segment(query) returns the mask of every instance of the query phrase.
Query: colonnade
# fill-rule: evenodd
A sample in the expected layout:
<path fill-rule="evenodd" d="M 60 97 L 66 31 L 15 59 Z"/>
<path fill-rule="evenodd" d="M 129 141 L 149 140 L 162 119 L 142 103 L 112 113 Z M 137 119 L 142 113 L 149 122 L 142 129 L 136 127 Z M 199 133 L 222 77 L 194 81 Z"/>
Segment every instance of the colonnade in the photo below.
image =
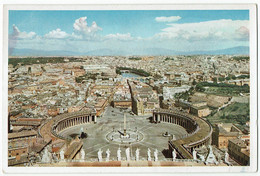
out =
<path fill-rule="evenodd" d="M 181 112 L 162 109 L 163 110 L 157 110 L 153 112 L 153 122 L 158 123 L 163 122 L 176 124 L 181 126 L 185 128 L 189 134 L 184 138 L 180 140 L 171 140 L 168 142 L 169 146 L 169 151 L 172 152 L 174 148 L 176 150 L 178 154 L 178 158 L 187 159 L 191 159 L 193 158 L 192 153 L 195 148 L 198 148 L 204 145 L 210 145 L 211 143 L 212 128 L 210 124 L 206 121 L 200 118 L 193 117 L 188 114 L 183 113 Z M 203 129 L 200 128 L 203 127 Z"/>
<path fill-rule="evenodd" d="M 206 139 L 199 141 L 197 141 L 197 142 L 193 144 L 189 144 L 189 146 L 187 148 L 189 151 L 190 152 L 192 153 L 195 148 L 199 148 L 203 146 L 204 144 L 206 146 L 211 144 L 211 138 L 206 138 Z"/>
<path fill-rule="evenodd" d="M 56 132 L 58 132 L 66 128 L 73 126 L 82 124 L 87 123 L 93 122 L 96 123 L 96 115 L 89 115 L 87 116 L 82 116 L 69 118 L 71 117 L 69 117 L 57 123 L 56 127 L 55 128 Z"/>
<path fill-rule="evenodd" d="M 160 123 L 160 122 L 164 122 L 171 123 L 179 125 L 183 127 L 187 130 L 188 133 L 192 133 L 193 132 L 197 129 L 197 125 L 195 121 L 191 119 L 186 118 L 176 115 L 172 114 L 162 113 L 154 112 L 153 115 L 153 122 Z"/>

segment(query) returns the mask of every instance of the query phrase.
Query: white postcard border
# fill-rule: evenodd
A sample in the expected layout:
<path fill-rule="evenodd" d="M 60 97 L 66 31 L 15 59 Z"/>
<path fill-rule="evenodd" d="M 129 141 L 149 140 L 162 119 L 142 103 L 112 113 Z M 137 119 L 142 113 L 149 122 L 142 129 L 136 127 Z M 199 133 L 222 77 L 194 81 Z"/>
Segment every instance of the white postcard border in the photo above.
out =
<path fill-rule="evenodd" d="M 4 173 L 25 173 L 23 174 L 30 173 L 170 173 L 192 173 L 205 172 L 209 173 L 216 172 L 255 172 L 257 169 L 257 140 L 253 139 L 258 139 L 257 132 L 257 89 L 256 91 L 257 83 L 257 40 L 256 11 L 256 7 L 252 4 L 244 4 L 232 5 L 228 4 L 222 5 L 218 4 L 204 5 L 200 4 L 192 5 L 149 5 L 89 5 L 86 6 L 82 5 L 46 5 L 5 5 L 3 11 L 4 16 L 3 35 L 3 55 L 2 62 L 3 70 L 2 85 L 3 89 L 2 94 L 2 119 L 2 130 L 3 134 L 2 147 L 2 165 Z M 137 167 L 133 168 L 117 167 L 102 167 L 102 171 L 100 167 L 70 167 L 66 168 L 48 167 L 41 168 L 27 167 L 8 167 L 7 156 L 7 131 L 7 118 L 3 118 L 3 117 L 7 117 L 8 99 L 8 56 L 8 15 L 7 11 L 12 9 L 21 10 L 74 10 L 89 10 L 94 9 L 111 10 L 124 10 L 128 9 L 139 10 L 174 10 L 176 9 L 181 10 L 188 9 L 186 10 L 203 9 L 213 10 L 219 9 L 223 10 L 228 9 L 250 9 L 250 84 L 250 123 L 251 146 L 250 151 L 250 166 L 232 167 L 208 167 L 210 166 L 200 167 Z"/>

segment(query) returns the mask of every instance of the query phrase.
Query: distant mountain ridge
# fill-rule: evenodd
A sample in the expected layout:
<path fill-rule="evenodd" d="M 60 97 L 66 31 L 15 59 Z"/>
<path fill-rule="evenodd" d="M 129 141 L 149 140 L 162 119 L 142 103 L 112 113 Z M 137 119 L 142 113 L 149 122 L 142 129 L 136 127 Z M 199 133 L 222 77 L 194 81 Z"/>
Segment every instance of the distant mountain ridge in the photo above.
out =
<path fill-rule="evenodd" d="M 49 51 L 38 50 L 24 49 L 14 49 L 12 55 L 10 56 L 84 56 L 120 56 L 141 55 L 154 56 L 167 55 L 249 55 L 249 47 L 245 46 L 240 46 L 236 47 L 218 50 L 202 51 L 177 51 L 168 49 L 158 48 L 149 48 L 136 50 L 133 52 L 126 50 L 114 50 L 105 48 L 103 49 L 94 50 L 86 52 L 76 52 L 63 50 Z"/>

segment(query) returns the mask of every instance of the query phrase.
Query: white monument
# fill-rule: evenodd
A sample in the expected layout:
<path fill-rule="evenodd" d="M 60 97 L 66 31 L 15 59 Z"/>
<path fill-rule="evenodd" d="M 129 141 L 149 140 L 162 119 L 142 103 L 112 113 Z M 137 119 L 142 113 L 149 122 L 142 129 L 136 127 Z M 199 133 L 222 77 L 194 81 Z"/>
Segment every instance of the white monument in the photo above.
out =
<path fill-rule="evenodd" d="M 121 150 L 122 149 L 118 148 L 117 153 L 117 160 L 120 161 L 121 161 Z"/>
<path fill-rule="evenodd" d="M 60 152 L 60 158 L 63 162 L 64 158 L 64 153 L 63 148 Z"/>
<path fill-rule="evenodd" d="M 56 162 L 58 161 L 58 159 L 55 152 L 52 154 L 53 161 Z"/>
<path fill-rule="evenodd" d="M 220 153 L 218 153 L 216 154 L 217 160 L 219 163 L 223 161 L 221 161 L 221 157 Z"/>
<path fill-rule="evenodd" d="M 138 147 L 136 150 L 136 161 L 139 161 L 139 157 L 140 149 Z"/>
<path fill-rule="evenodd" d="M 158 161 L 158 151 L 159 150 L 155 149 L 154 154 L 154 161 Z"/>
<path fill-rule="evenodd" d="M 193 149 L 193 159 L 196 160 L 197 160 L 197 153 L 195 149 Z"/>
<path fill-rule="evenodd" d="M 151 161 L 151 150 L 150 151 L 149 147 L 147 153 L 148 159 L 146 160 Z"/>
<path fill-rule="evenodd" d="M 172 152 L 173 161 L 174 160 L 175 160 L 177 156 L 175 148 Z"/>
<path fill-rule="evenodd" d="M 212 146 L 210 144 L 209 146 L 209 153 L 206 160 L 206 164 L 210 163 L 211 164 L 218 164 L 218 163 L 215 156 L 213 152 Z"/>
<path fill-rule="evenodd" d="M 48 150 L 47 147 L 45 147 L 41 162 L 44 163 L 51 163 L 51 159 L 50 155 L 51 155 Z"/>
<path fill-rule="evenodd" d="M 102 155 L 103 151 L 100 149 L 99 148 L 98 155 L 98 161 L 101 162 L 102 162 Z"/>
<path fill-rule="evenodd" d="M 109 161 L 110 155 L 110 150 L 108 148 L 106 151 L 107 158 L 106 156 L 106 161 Z"/>
<path fill-rule="evenodd" d="M 126 160 L 129 161 L 130 159 L 130 148 L 129 147 L 125 150 L 126 156 Z"/>
<path fill-rule="evenodd" d="M 84 149 L 81 149 L 80 153 L 81 155 L 81 160 L 83 160 L 84 162 L 85 158 L 85 153 Z"/>
<path fill-rule="evenodd" d="M 205 158 L 204 155 L 200 154 L 198 154 L 200 158 L 201 161 L 204 162 L 205 162 Z"/>
<path fill-rule="evenodd" d="M 230 165 L 229 159 L 229 155 L 227 151 L 225 153 L 225 163 L 229 165 Z"/>

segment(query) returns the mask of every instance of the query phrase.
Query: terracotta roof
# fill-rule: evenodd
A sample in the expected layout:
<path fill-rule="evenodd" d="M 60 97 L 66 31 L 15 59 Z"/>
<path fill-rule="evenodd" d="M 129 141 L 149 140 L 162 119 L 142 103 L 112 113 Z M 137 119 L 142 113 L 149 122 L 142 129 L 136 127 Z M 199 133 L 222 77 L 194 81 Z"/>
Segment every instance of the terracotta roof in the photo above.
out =
<path fill-rule="evenodd" d="M 68 148 L 65 153 L 66 154 L 64 154 L 67 159 L 73 159 L 76 154 L 81 148 L 83 145 L 84 144 L 80 141 L 78 142 L 73 142 Z"/>
<path fill-rule="evenodd" d="M 31 136 L 37 136 L 37 132 L 33 130 L 29 131 L 25 131 L 14 133 L 8 133 L 8 139 L 21 138 Z"/>

